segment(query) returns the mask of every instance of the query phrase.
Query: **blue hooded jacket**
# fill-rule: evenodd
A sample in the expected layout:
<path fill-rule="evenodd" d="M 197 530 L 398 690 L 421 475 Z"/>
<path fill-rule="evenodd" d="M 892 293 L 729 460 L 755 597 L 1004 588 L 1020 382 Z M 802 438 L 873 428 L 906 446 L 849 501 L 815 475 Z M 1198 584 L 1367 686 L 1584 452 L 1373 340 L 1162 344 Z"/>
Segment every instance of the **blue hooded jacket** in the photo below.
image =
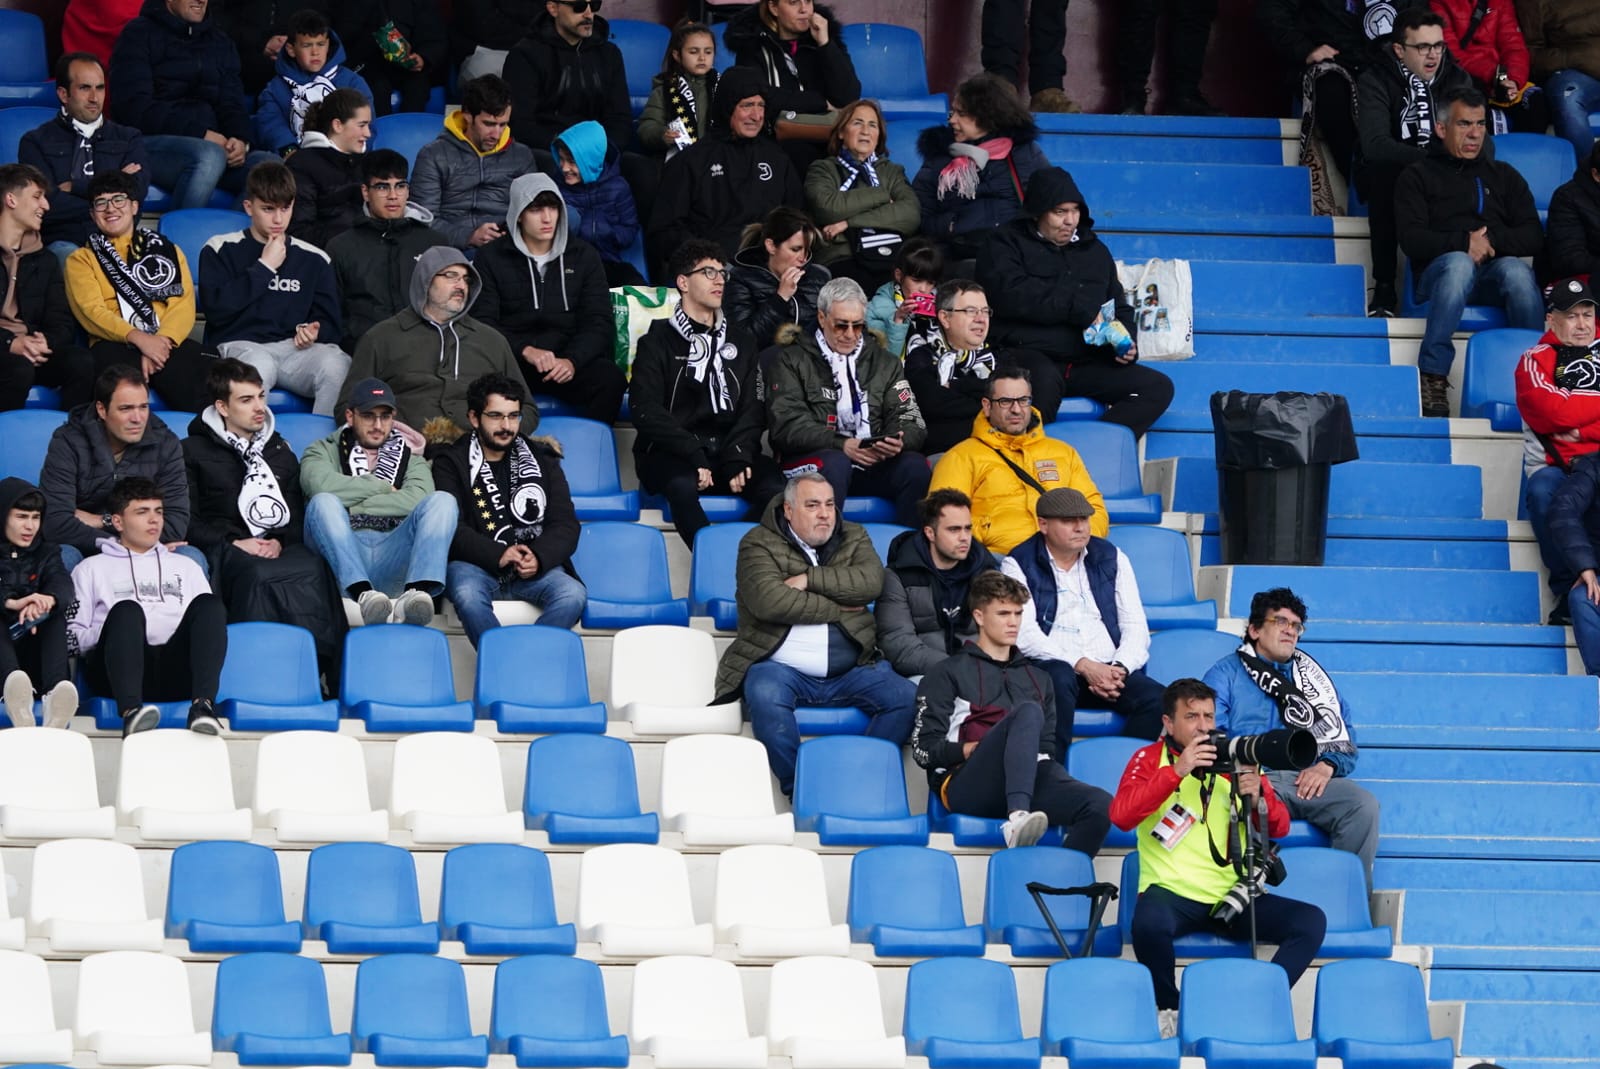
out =
<path fill-rule="evenodd" d="M 622 262 L 640 229 L 632 192 L 620 172 L 619 153 L 608 145 L 605 128 L 593 120 L 575 124 L 559 134 L 552 146 L 555 162 L 553 176 L 567 205 L 569 230 L 597 248 L 603 261 Z M 566 185 L 560 172 L 559 149 L 565 147 L 578 167 L 580 182 L 574 185 Z"/>
<path fill-rule="evenodd" d="M 275 62 L 275 74 L 260 94 L 254 119 L 257 147 L 282 153 L 300 142 L 306 108 L 335 89 L 353 89 L 362 93 L 371 103 L 372 93 L 366 81 L 356 72 L 345 66 L 346 58 L 343 46 L 337 35 L 329 32 L 329 56 L 322 70 L 315 75 L 306 72 L 291 58 L 287 48 L 280 49 Z"/>

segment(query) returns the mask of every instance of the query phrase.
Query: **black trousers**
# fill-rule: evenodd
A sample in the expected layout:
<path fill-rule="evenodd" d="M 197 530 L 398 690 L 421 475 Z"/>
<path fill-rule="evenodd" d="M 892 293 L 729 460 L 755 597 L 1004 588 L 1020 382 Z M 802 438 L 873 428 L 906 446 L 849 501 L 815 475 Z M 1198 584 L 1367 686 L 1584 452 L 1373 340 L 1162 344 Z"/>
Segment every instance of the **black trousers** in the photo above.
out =
<path fill-rule="evenodd" d="M 1109 360 L 1096 360 L 1090 362 L 1068 365 L 1064 369 L 1063 397 L 1087 397 L 1105 406 L 1101 420 L 1126 426 L 1138 437 L 1144 435 L 1168 408 L 1175 392 L 1172 380 L 1162 372 L 1138 363 L 1119 364 Z"/>
<path fill-rule="evenodd" d="M 609 425 L 616 423 L 627 382 L 623 372 L 609 359 L 596 360 L 576 368 L 572 380 L 558 384 L 545 380 L 544 373 L 519 357 L 524 378 L 532 394 L 550 396 L 577 409 L 580 416 Z"/>
<path fill-rule="evenodd" d="M 173 348 L 164 367 L 149 379 L 150 388 L 172 410 L 196 414 L 213 403 L 205 386 L 211 359 L 203 353 L 198 342 L 190 338 Z M 111 366 L 121 364 L 141 368 L 141 353 L 133 346 L 124 342 L 100 341 L 91 346 L 94 378 Z"/>
<path fill-rule="evenodd" d="M 12 639 L 9 624 L 14 617 L 7 613 L 8 620 L 0 629 L 0 681 L 17 669 L 26 670 L 38 694 L 43 694 L 58 683 L 69 678 L 66 619 L 69 606 L 58 604 L 54 610 L 18 639 Z"/>
<path fill-rule="evenodd" d="M 226 612 L 221 599 L 211 592 L 197 596 L 189 603 L 175 632 L 164 645 L 151 645 L 146 640 L 144 607 L 136 601 L 122 601 L 111 608 L 102 628 L 99 642 L 86 656 L 86 673 L 94 694 L 110 694 L 123 714 L 147 701 L 215 699 L 227 647 Z"/>
<path fill-rule="evenodd" d="M 23 409 L 29 391 L 36 385 L 54 388 L 60 391 L 62 408 L 68 410 L 91 399 L 95 369 L 89 351 L 74 344 L 52 353 L 43 364 L 36 365 L 26 358 L 6 351 L 0 354 L 0 411 Z"/>
<path fill-rule="evenodd" d="M 944 787 L 944 798 L 951 811 L 986 818 L 1004 818 L 1016 810 L 1043 811 L 1052 825 L 1065 828 L 1064 846 L 1094 857 L 1108 832 L 1110 796 L 1106 791 L 1071 777 L 1059 761 L 1038 759 L 1040 754 L 1050 752 L 1049 740 L 1043 739 L 1043 712 L 1037 702 L 1025 702 L 1010 711 L 984 735 L 968 759 L 951 774 Z"/>
<path fill-rule="evenodd" d="M 1056 700 L 1056 723 L 1057 737 L 1063 756 L 1072 742 L 1075 713 L 1078 708 L 1110 709 L 1124 718 L 1123 735 L 1153 740 L 1159 737 L 1162 731 L 1162 699 L 1165 689 L 1163 684 L 1152 680 L 1141 671 L 1128 675 L 1121 693 L 1116 702 L 1108 702 L 1091 691 L 1086 680 L 1076 672 L 1074 666 L 1058 660 L 1046 660 L 1041 662 L 1052 681 Z"/>
<path fill-rule="evenodd" d="M 710 524 L 700 503 L 701 494 L 729 495 L 733 493 L 726 479 L 715 476 L 711 487 L 703 492 L 698 487 L 698 470 L 693 463 L 679 458 L 650 453 L 636 456 L 636 469 L 641 484 L 648 492 L 666 497 L 672 512 L 673 522 L 680 537 L 692 550 L 696 533 Z M 784 477 L 771 457 L 759 454 L 750 464 L 751 474 L 739 495 L 751 506 L 750 517 L 756 517 L 784 488 Z"/>
<path fill-rule="evenodd" d="M 866 468 L 856 468 L 842 450 L 828 449 L 797 457 L 785 457 L 781 463 L 783 474 L 788 478 L 805 471 L 819 471 L 834 490 L 836 504 L 841 510 L 849 494 L 888 498 L 894 502 L 897 523 L 915 529 L 920 523 L 918 504 L 927 494 L 932 473 L 926 459 L 921 453 L 907 451 Z"/>
<path fill-rule="evenodd" d="M 1025 44 L 1027 49 L 1028 86 L 1030 94 L 1051 88 L 1062 89 L 1066 73 L 1065 49 L 1067 0 L 1033 0 L 1030 6 L 1025 0 L 984 0 L 981 13 L 981 62 L 983 69 L 1020 85 L 1020 67 Z"/>
<path fill-rule="evenodd" d="M 1362 196 L 1368 206 L 1373 281 L 1377 285 L 1395 286 L 1399 251 L 1394 198 L 1396 183 L 1404 166 L 1384 163 L 1363 163 L 1357 172 L 1356 181 Z"/>
<path fill-rule="evenodd" d="M 1156 45 L 1156 35 L 1161 8 L 1165 5 L 1169 13 L 1168 46 L 1171 96 L 1198 96 L 1210 31 L 1217 9 L 1216 0 L 1169 0 L 1163 5 L 1163 0 L 1123 0 L 1117 51 L 1118 76 L 1124 105 L 1144 101 Z"/>
<path fill-rule="evenodd" d="M 376 61 L 365 64 L 359 72 L 373 93 L 372 107 L 374 116 L 388 115 L 393 110 L 404 112 L 422 112 L 426 110 L 434 79 L 428 71 L 411 71 L 386 61 Z M 400 97 L 398 110 L 391 108 L 390 95 L 398 89 Z"/>

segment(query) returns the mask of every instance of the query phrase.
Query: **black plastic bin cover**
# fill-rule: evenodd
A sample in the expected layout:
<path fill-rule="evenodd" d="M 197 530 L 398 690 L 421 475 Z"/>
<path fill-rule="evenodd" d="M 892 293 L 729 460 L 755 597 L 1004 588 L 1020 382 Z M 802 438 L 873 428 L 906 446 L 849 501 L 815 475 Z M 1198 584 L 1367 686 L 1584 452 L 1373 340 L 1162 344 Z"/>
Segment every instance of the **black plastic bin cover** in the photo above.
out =
<path fill-rule="evenodd" d="M 1358 448 L 1345 396 L 1329 393 L 1280 392 L 1268 394 L 1221 390 L 1211 395 L 1211 410 L 1215 441 L 1215 458 L 1218 469 L 1239 470 L 1273 470 L 1316 464 L 1336 464 L 1358 459 Z"/>

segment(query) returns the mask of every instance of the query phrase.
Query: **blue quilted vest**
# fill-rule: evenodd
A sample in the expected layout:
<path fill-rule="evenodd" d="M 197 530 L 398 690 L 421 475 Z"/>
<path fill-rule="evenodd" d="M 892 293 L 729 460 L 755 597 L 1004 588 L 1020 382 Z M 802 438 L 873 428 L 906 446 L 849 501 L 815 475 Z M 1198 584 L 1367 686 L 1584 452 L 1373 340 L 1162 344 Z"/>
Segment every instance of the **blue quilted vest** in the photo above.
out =
<path fill-rule="evenodd" d="M 1052 628 L 1057 610 L 1057 590 L 1048 549 L 1042 533 L 1037 533 L 1013 550 L 1010 555 L 1022 571 L 1031 594 L 1033 607 L 1040 629 L 1048 634 Z M 1118 566 L 1117 548 L 1106 539 L 1091 535 L 1085 554 L 1084 563 L 1092 595 L 1114 647 L 1120 645 L 1120 628 L 1116 604 L 1115 589 Z"/>

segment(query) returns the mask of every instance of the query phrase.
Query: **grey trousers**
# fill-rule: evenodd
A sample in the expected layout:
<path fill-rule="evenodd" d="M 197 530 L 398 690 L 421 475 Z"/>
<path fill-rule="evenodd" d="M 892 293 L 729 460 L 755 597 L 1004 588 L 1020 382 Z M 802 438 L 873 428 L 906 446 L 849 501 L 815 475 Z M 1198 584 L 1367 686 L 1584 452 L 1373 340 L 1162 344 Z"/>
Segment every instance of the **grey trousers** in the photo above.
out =
<path fill-rule="evenodd" d="M 313 413 L 333 417 L 341 400 L 340 393 L 352 359 L 335 344 L 319 342 L 298 350 L 291 339 L 265 343 L 241 341 L 222 342 L 217 347 L 221 356 L 235 358 L 253 366 L 262 375 L 264 388 L 268 391 L 279 385 L 291 392 L 313 398 Z"/>
<path fill-rule="evenodd" d="M 1301 799 L 1297 797 L 1294 784 L 1297 773 L 1292 771 L 1271 771 L 1266 774 L 1274 789 L 1285 804 L 1292 819 L 1306 821 L 1328 834 L 1333 847 L 1358 855 L 1363 865 L 1368 891 L 1372 890 L 1372 870 L 1379 839 L 1379 799 L 1347 777 L 1336 777 L 1329 781 L 1321 798 Z"/>

